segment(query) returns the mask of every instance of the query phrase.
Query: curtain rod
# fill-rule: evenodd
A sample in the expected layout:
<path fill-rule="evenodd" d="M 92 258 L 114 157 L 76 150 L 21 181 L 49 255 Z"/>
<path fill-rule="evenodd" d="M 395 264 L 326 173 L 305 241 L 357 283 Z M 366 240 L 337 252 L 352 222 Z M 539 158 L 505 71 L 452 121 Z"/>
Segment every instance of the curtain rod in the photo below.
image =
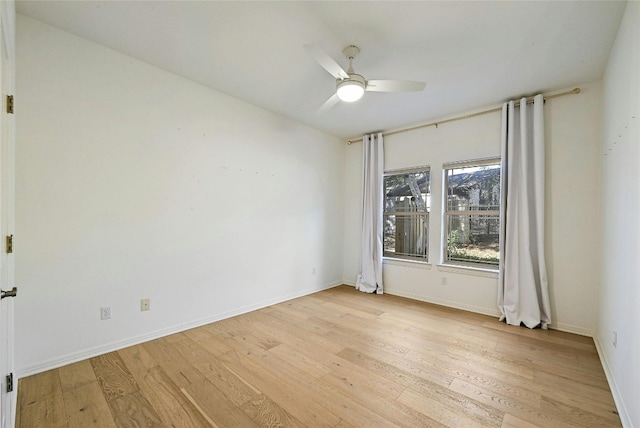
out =
<path fill-rule="evenodd" d="M 438 127 L 441 124 L 471 118 L 482 115 L 495 112 L 502 110 L 502 106 L 478 112 L 442 120 L 412 127 L 387 132 L 383 132 L 383 136 L 388 136 L 401 133 L 432 126 Z M 578 94 L 581 92 L 580 88 L 575 88 L 572 90 L 555 94 L 544 96 L 544 101 L 554 98 L 567 95 Z M 527 97 L 527 104 L 533 103 L 534 96 L 530 97 Z M 361 141 L 361 139 L 356 140 L 348 140 L 346 144 L 350 145 L 355 142 Z M 515 102 L 516 107 L 520 105 L 520 102 Z"/>

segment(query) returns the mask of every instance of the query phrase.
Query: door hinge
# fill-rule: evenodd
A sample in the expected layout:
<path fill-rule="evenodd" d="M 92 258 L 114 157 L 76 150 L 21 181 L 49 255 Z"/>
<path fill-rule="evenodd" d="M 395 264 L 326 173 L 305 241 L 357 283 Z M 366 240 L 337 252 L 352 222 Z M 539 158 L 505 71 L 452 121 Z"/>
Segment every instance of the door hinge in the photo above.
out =
<path fill-rule="evenodd" d="M 13 235 L 10 235 L 6 236 L 6 253 L 10 254 L 13 253 Z"/>
<path fill-rule="evenodd" d="M 6 100 L 6 109 L 8 114 L 13 114 L 14 112 L 14 96 L 12 95 L 7 95 Z"/>
<path fill-rule="evenodd" d="M 14 387 L 13 382 L 13 373 L 10 373 L 10 374 L 6 376 L 6 392 L 8 393 L 13 392 Z"/>

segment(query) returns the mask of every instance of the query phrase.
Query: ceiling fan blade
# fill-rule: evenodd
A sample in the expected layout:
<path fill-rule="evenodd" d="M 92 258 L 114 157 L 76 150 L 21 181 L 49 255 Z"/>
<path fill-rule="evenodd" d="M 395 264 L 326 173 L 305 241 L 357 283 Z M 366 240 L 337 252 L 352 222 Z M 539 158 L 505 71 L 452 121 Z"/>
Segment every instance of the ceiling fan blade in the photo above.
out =
<path fill-rule="evenodd" d="M 340 101 L 337 95 L 338 94 L 334 94 L 319 108 L 318 113 L 321 114 L 326 112 L 332 108 L 334 106 Z"/>
<path fill-rule="evenodd" d="M 314 58 L 319 64 L 333 76 L 337 79 L 345 79 L 349 77 L 348 75 L 336 61 L 330 57 L 327 53 L 320 49 L 317 45 L 313 44 L 309 44 L 304 46 L 304 48 L 308 54 Z"/>
<path fill-rule="evenodd" d="M 377 92 L 394 92 L 417 91 L 421 91 L 425 88 L 426 84 L 423 82 L 410 81 L 392 80 L 368 80 L 366 87 L 366 91 Z"/>

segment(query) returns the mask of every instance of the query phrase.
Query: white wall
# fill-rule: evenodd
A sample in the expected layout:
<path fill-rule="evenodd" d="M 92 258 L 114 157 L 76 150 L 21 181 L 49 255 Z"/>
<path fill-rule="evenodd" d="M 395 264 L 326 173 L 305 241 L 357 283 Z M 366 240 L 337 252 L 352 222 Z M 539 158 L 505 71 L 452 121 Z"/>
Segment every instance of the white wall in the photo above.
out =
<path fill-rule="evenodd" d="M 615 44 L 612 50 L 604 79 L 604 128 L 601 158 L 603 165 L 603 223 L 604 239 L 602 263 L 603 267 L 596 343 L 624 425 L 630 427 L 640 427 L 640 290 L 640 229 L 638 218 L 640 201 L 640 117 L 640 2 L 628 2 Z M 617 332 L 617 346 L 613 346 L 614 332 Z"/>
<path fill-rule="evenodd" d="M 596 311 L 599 286 L 602 235 L 601 226 L 602 211 L 599 203 L 601 191 L 600 137 L 602 130 L 602 81 L 577 85 L 582 93 L 553 99 L 545 103 L 546 173 L 546 253 L 553 323 L 552 328 L 593 336 L 596 325 Z"/>
<path fill-rule="evenodd" d="M 594 332 L 600 256 L 600 210 L 598 206 L 601 173 L 599 143 L 601 128 L 601 82 L 580 84 L 581 94 L 556 98 L 545 104 L 547 181 L 546 216 L 547 258 L 553 321 L 552 327 L 588 335 Z M 442 163 L 499 156 L 501 112 L 496 112 L 477 117 L 388 136 L 385 140 L 385 166 L 387 170 L 425 165 L 431 166 L 432 212 L 430 224 L 430 266 L 407 263 L 384 263 L 384 279 L 386 292 L 497 316 L 497 275 L 489 273 L 470 274 L 437 266 L 441 256 Z M 353 284 L 359 267 L 359 227 L 362 143 L 355 143 L 347 147 L 346 159 L 345 236 L 345 257 L 344 274 L 345 282 Z M 441 285 L 441 277 L 447 277 L 447 285 Z"/>
<path fill-rule="evenodd" d="M 20 287 L 20 298 L 16 303 L 16 357 L 18 374 L 22 376 L 171 332 L 335 285 L 342 280 L 342 191 L 345 142 L 23 16 L 17 16 L 17 89 L 16 282 Z M 112 306 L 112 320 L 100 321 L 100 306 Z M 151 298 L 151 311 L 140 312 L 141 298 Z"/>

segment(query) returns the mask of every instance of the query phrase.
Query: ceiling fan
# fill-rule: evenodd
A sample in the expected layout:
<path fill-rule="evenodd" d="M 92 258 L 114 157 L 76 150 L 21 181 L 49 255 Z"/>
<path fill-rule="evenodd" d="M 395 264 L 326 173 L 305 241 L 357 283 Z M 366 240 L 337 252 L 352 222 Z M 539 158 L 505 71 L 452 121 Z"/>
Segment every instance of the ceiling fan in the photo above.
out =
<path fill-rule="evenodd" d="M 349 102 L 353 102 L 359 100 L 363 95 L 365 91 L 372 92 L 389 92 L 422 91 L 425 86 L 424 82 L 396 80 L 367 80 L 361 75 L 354 72 L 352 64 L 353 59 L 357 56 L 361 49 L 354 45 L 347 46 L 343 51 L 349 62 L 349 67 L 348 71 L 344 71 L 342 67 L 325 52 L 314 44 L 309 44 L 304 46 L 308 54 L 312 57 L 326 70 L 336 79 L 336 93 L 325 102 L 320 109 L 320 111 L 326 111 L 340 101 Z"/>

